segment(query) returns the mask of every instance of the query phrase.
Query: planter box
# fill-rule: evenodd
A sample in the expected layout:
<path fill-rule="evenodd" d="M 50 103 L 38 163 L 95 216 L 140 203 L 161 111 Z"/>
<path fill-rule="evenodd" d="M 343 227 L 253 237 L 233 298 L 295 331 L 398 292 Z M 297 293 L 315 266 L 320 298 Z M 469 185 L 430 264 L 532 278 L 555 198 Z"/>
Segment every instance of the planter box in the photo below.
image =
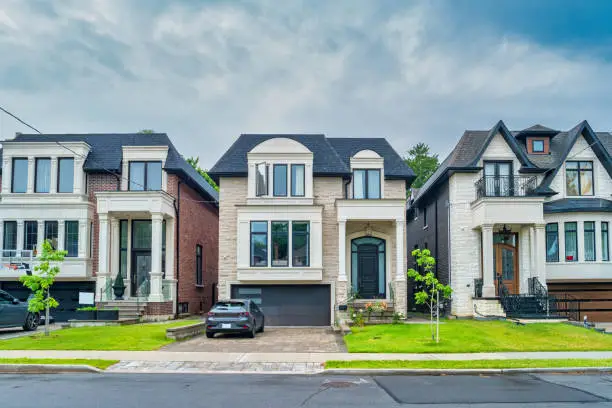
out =
<path fill-rule="evenodd" d="M 107 321 L 114 321 L 119 319 L 119 311 L 117 310 L 98 310 L 96 320 Z"/>
<path fill-rule="evenodd" d="M 73 317 L 74 315 L 74 320 L 96 320 L 96 317 L 97 311 L 75 311 Z"/>

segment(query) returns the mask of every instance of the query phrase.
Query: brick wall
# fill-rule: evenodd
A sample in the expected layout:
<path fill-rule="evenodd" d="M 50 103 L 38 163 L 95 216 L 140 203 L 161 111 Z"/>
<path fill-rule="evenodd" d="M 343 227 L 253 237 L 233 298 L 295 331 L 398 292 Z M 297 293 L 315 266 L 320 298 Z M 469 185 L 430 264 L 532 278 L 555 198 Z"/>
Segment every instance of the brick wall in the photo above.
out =
<path fill-rule="evenodd" d="M 89 197 L 89 201 L 93 203 L 94 207 L 93 232 L 92 275 L 96 276 L 98 271 L 99 247 L 99 221 L 97 211 L 97 201 L 94 193 L 100 191 L 116 191 L 118 187 L 118 180 L 114 175 L 106 173 L 99 173 L 95 174 L 87 174 L 87 192 Z"/>
<path fill-rule="evenodd" d="M 180 188 L 179 236 L 177 237 L 179 244 L 178 285 L 178 303 L 189 303 L 188 311 L 195 314 L 209 311 L 214 301 L 219 271 L 218 264 L 219 210 L 211 203 L 201 202 L 208 200 L 186 184 L 180 183 L 177 175 L 168 175 L 168 192 L 175 197 L 179 197 L 178 190 Z M 203 269 L 202 274 L 203 286 L 196 286 L 196 245 L 202 245 Z"/>
<path fill-rule="evenodd" d="M 157 302 L 155 303 L 147 303 L 144 314 L 147 315 L 162 315 L 169 316 L 173 314 L 173 302 Z"/>

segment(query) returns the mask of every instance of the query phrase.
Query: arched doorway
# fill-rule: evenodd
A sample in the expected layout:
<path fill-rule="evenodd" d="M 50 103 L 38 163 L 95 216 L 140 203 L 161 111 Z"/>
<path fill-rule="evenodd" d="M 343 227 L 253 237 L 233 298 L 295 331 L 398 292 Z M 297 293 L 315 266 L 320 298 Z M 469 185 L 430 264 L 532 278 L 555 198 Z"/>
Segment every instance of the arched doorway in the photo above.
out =
<path fill-rule="evenodd" d="M 365 237 L 356 238 L 351 241 L 351 268 L 352 288 L 362 299 L 386 298 L 386 243 L 384 239 L 369 236 Z"/>

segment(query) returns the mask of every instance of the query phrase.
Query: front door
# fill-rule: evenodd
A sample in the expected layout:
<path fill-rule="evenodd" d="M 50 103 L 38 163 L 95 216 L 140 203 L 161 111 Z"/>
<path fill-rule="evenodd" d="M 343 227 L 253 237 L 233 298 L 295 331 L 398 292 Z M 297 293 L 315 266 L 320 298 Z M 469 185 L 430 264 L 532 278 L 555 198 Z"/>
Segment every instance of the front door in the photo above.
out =
<path fill-rule="evenodd" d="M 358 258 L 358 268 L 359 272 L 358 277 L 358 282 L 359 292 L 362 297 L 366 299 L 370 299 L 378 297 L 380 291 L 378 283 L 379 279 L 377 246 L 373 245 L 362 245 L 359 247 Z"/>
<path fill-rule="evenodd" d="M 131 296 L 148 296 L 149 292 L 148 284 L 150 280 L 151 262 L 151 256 L 150 252 L 141 252 L 133 251 L 132 256 L 131 281 Z"/>
<path fill-rule="evenodd" d="M 495 237 L 494 252 L 495 282 L 497 293 L 499 293 L 498 282 L 498 278 L 501 277 L 503 284 L 508 290 L 509 294 L 519 294 L 519 284 L 518 253 L 518 239 L 517 234 L 510 234 L 506 237 Z"/>

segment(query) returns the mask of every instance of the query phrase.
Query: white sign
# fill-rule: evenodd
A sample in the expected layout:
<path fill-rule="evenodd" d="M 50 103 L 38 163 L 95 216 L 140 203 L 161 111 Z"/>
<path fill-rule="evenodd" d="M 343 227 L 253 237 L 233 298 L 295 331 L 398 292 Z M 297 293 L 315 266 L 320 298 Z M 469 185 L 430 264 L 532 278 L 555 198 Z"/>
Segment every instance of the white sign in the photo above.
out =
<path fill-rule="evenodd" d="M 92 292 L 79 292 L 79 304 L 82 305 L 94 305 L 94 293 Z"/>

